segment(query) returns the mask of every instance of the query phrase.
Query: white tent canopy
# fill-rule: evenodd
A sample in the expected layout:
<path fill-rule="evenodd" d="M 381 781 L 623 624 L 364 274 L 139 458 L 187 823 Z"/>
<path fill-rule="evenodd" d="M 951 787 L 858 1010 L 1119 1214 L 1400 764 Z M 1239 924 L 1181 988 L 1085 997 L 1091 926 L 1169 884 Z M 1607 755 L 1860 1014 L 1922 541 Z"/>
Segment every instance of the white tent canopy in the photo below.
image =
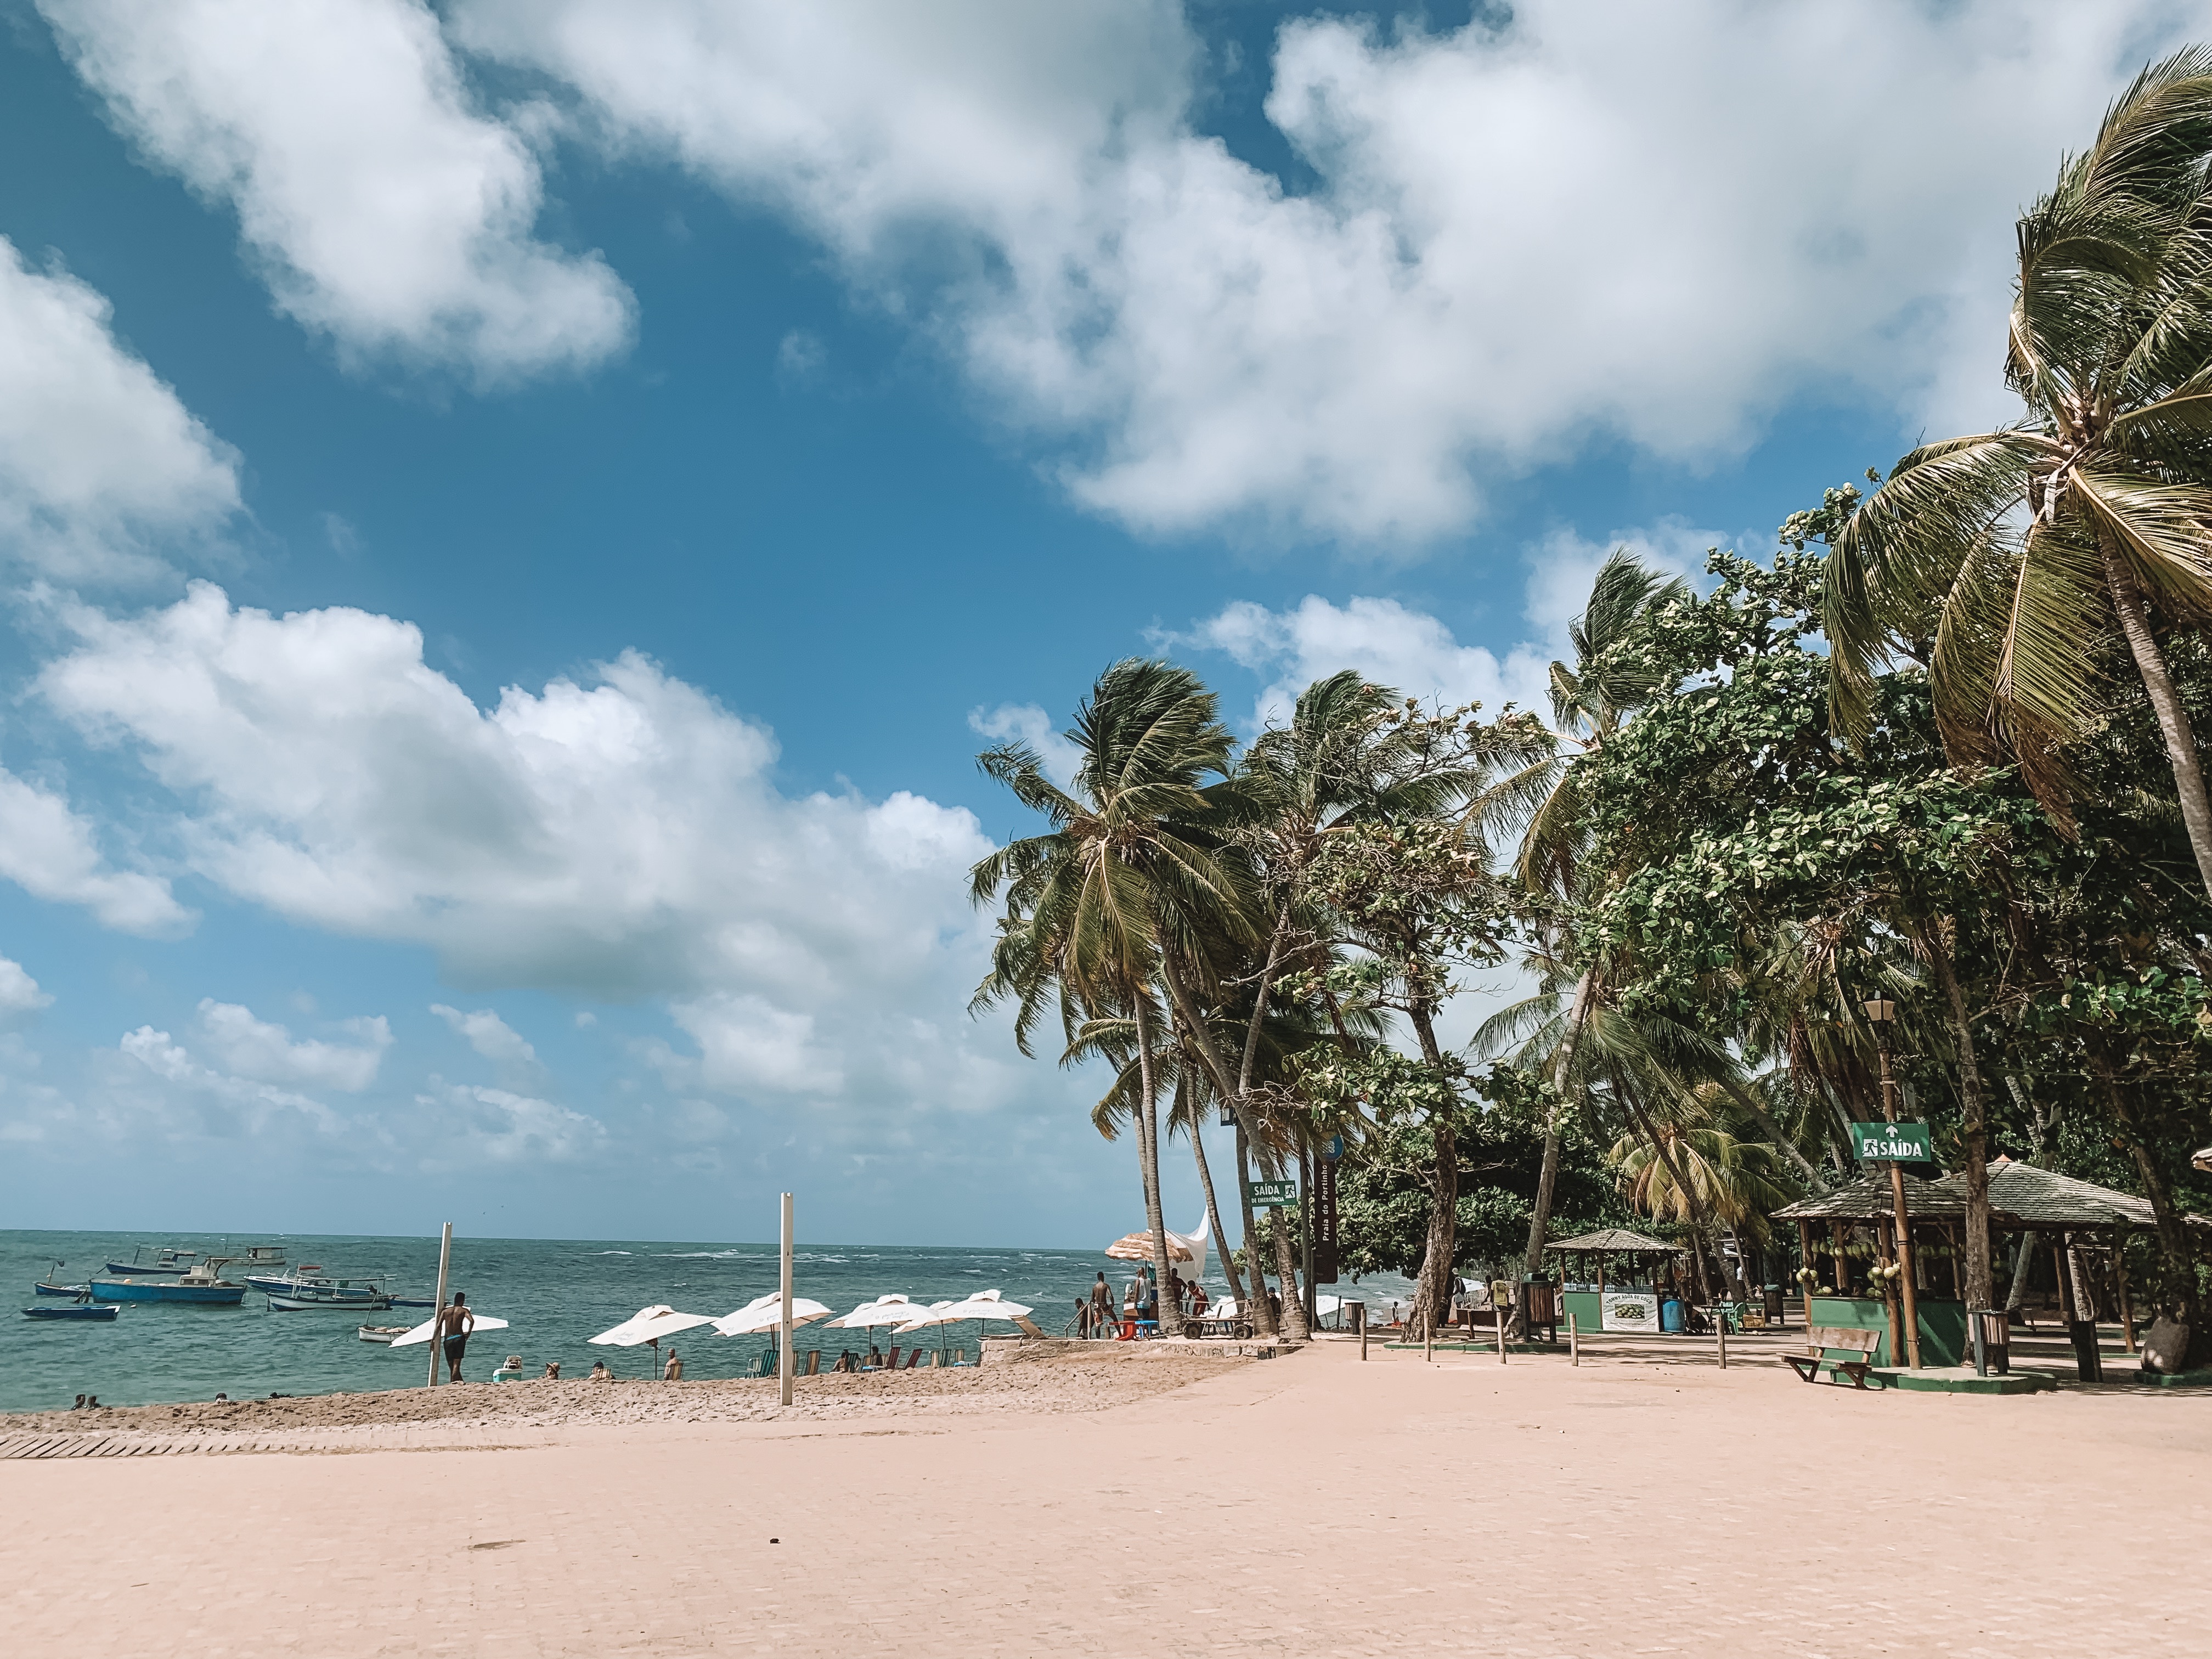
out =
<path fill-rule="evenodd" d="M 757 1298 L 754 1302 L 711 1323 L 720 1335 L 730 1336 L 762 1334 L 781 1328 L 783 1301 L 780 1291 Z M 793 1296 L 792 1324 L 794 1329 L 828 1317 L 832 1310 L 820 1303 Z"/>
<path fill-rule="evenodd" d="M 621 1323 L 586 1340 L 592 1345 L 629 1347 L 642 1345 L 714 1322 L 714 1316 L 682 1314 L 664 1304 L 647 1307 Z"/>

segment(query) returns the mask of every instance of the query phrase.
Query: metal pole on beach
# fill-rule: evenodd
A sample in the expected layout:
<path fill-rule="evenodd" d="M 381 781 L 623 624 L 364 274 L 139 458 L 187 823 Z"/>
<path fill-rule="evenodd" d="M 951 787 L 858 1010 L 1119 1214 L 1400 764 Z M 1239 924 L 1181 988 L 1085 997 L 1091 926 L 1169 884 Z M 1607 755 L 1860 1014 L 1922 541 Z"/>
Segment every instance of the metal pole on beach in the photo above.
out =
<path fill-rule="evenodd" d="M 453 1229 L 453 1224 L 443 1223 L 434 1307 L 441 1311 L 446 1301 Z M 436 1386 L 440 1344 L 434 1327 L 431 1341 L 428 1386 Z M 434 1311 L 434 1321 L 438 1316 Z"/>
<path fill-rule="evenodd" d="M 781 1200 L 781 1314 L 779 1329 L 779 1370 L 781 1403 L 787 1407 L 793 1403 L 794 1363 L 792 1346 L 793 1287 L 793 1200 L 791 1193 L 783 1193 Z"/>

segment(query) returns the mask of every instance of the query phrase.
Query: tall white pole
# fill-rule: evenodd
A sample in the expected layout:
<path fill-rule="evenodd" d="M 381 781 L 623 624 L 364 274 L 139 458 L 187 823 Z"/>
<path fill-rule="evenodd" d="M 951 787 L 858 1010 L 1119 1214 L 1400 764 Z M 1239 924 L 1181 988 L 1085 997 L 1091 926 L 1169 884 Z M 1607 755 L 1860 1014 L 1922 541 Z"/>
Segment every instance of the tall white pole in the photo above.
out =
<path fill-rule="evenodd" d="M 443 1223 L 434 1305 L 436 1310 L 442 1310 L 446 1301 L 453 1229 L 453 1224 Z M 430 1357 L 428 1386 L 436 1386 L 441 1344 L 434 1325 L 429 1346 Z M 434 1311 L 434 1321 L 438 1316 Z"/>
<path fill-rule="evenodd" d="M 779 1339 L 779 1366 L 781 1403 L 787 1407 L 793 1403 L 794 1358 L 792 1346 L 793 1309 L 793 1195 L 787 1192 L 781 1194 L 781 1294 Z"/>

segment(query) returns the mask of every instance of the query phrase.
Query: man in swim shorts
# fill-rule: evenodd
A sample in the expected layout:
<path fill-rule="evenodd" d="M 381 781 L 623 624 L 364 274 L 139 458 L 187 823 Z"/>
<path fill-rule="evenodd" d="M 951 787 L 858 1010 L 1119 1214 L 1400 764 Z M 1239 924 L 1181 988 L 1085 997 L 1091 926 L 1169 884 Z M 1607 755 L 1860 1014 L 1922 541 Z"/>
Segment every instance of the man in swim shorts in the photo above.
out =
<path fill-rule="evenodd" d="M 433 1339 L 441 1342 L 452 1382 L 462 1382 L 461 1368 L 468 1337 L 474 1326 L 473 1312 L 466 1307 L 465 1292 L 455 1291 L 449 1305 L 438 1312 Z"/>

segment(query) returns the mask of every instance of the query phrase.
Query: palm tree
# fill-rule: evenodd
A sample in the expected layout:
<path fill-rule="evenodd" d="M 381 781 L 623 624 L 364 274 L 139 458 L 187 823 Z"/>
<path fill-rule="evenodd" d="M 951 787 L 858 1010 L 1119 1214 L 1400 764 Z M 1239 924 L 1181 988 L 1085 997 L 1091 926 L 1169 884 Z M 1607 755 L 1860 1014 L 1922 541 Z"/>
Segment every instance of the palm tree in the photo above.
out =
<path fill-rule="evenodd" d="M 1575 665 L 1555 659 L 1551 665 L 1551 694 L 1555 726 L 1561 737 L 1591 754 L 1613 737 L 1636 709 L 1663 688 L 1623 647 L 1669 605 L 1691 598 L 1687 584 L 1646 568 L 1626 546 L 1615 548 L 1600 568 L 1583 614 L 1569 629 Z M 1520 873 L 1531 890 L 1571 900 L 1590 884 L 1583 866 L 1587 840 L 1578 773 L 1571 757 L 1554 756 L 1528 783 L 1541 788 L 1541 803 L 1532 814 L 1521 847 Z M 1599 989 L 1600 964 L 1590 961 L 1571 975 L 1576 987 L 1549 1054 L 1553 1102 L 1549 1113 L 1525 1259 L 1527 1273 L 1541 1269 L 1559 1156 L 1559 1115 L 1566 1108 L 1577 1048 Z"/>
<path fill-rule="evenodd" d="M 1100 675 L 1068 734 L 1082 755 L 1070 789 L 1063 791 L 1045 775 L 1041 757 L 1026 744 L 1004 744 L 979 756 L 979 764 L 1051 825 L 1047 833 L 1018 839 L 978 862 L 971 872 L 971 897 L 980 907 L 1006 893 L 1000 941 L 971 1012 L 1010 998 L 1017 1003 L 1016 1038 L 1024 1053 L 1047 1000 L 1056 995 L 1069 1044 L 1083 1017 L 1108 1014 L 1130 1020 L 1140 1080 L 1139 1158 L 1156 1271 L 1164 1292 L 1170 1271 L 1158 1176 L 1158 1094 L 1153 1063 L 1161 1012 L 1152 996 L 1166 950 L 1184 940 L 1200 919 L 1243 915 L 1248 902 L 1237 858 L 1200 825 L 1217 812 L 1201 780 L 1226 775 L 1232 744 L 1212 696 L 1189 671 L 1157 660 L 1126 659 Z"/>
<path fill-rule="evenodd" d="M 1981 764 L 2011 756 L 2038 796 L 2063 820 L 2069 783 L 2063 753 L 2100 712 L 2100 678 L 2116 631 L 2127 647 L 2157 716 L 2187 832 L 2208 893 L 2212 893 L 2212 815 L 2197 741 L 2154 632 L 2154 618 L 2191 624 L 2212 620 L 2212 197 L 2204 170 L 2212 151 L 2212 49 L 2191 47 L 2144 71 L 2108 112 L 2090 149 L 2063 163 L 2055 188 L 2018 222 L 2019 273 L 2008 334 L 2005 378 L 2028 408 L 2018 424 L 1915 448 L 1842 526 L 1829 562 L 1825 626 L 1832 647 L 1831 704 L 1836 727 L 1856 738 L 1869 726 L 1877 662 L 1899 649 L 1927 663 L 1942 738 L 1954 760 Z"/>

